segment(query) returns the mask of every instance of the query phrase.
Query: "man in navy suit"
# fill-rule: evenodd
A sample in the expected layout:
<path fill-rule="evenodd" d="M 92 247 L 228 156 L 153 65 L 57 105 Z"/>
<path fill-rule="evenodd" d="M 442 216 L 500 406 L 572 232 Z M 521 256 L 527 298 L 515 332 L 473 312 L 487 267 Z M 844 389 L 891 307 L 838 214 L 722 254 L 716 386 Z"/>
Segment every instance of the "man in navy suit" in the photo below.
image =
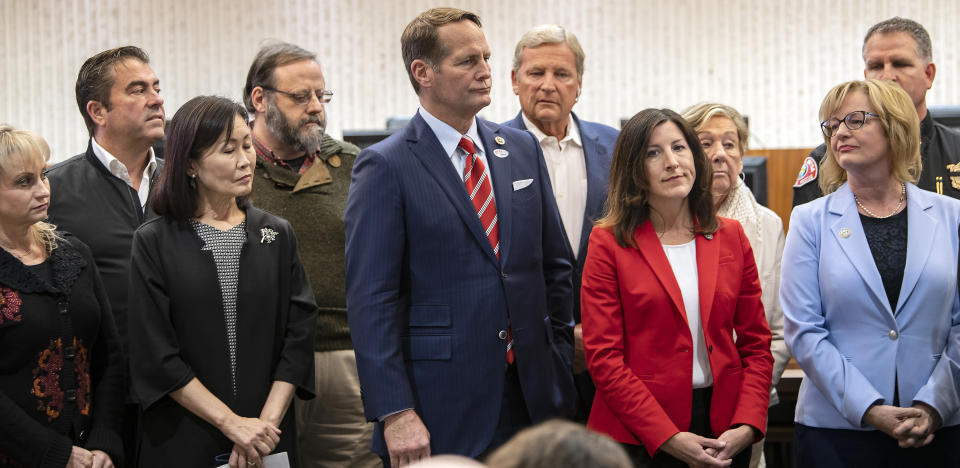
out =
<path fill-rule="evenodd" d="M 571 417 L 576 397 L 571 372 L 573 352 L 572 261 L 539 145 L 532 135 L 476 118 L 477 112 L 490 103 L 489 48 L 475 14 L 453 8 L 434 8 L 419 15 L 403 31 L 401 42 L 405 66 L 421 105 L 410 123 L 392 136 L 360 153 L 355 162 L 345 215 L 348 320 L 355 349 L 366 418 L 378 422 L 372 448 L 393 466 L 403 466 L 439 452 L 477 457 L 501 444 L 523 427 L 551 417 Z"/>
<path fill-rule="evenodd" d="M 586 368 L 580 321 L 580 280 L 593 221 L 602 216 L 608 190 L 610 166 L 614 147 L 619 133 L 615 128 L 581 120 L 571 112 L 581 93 L 585 54 L 575 35 L 559 25 L 538 25 L 525 33 L 516 46 L 511 76 L 514 92 L 519 98 L 522 112 L 503 125 L 529 131 L 537 138 L 543 151 L 558 208 L 575 261 L 574 284 L 575 354 L 573 372 L 579 396 L 575 420 L 586 422 L 596 390 Z"/>

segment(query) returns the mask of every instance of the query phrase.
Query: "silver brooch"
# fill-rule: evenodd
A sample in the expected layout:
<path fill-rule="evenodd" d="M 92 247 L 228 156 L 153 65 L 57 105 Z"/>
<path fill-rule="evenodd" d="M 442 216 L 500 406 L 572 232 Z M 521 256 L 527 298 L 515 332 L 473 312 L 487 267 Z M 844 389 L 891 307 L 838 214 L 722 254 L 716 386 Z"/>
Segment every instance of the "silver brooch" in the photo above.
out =
<path fill-rule="evenodd" d="M 261 229 L 261 233 L 262 237 L 260 242 L 262 243 L 270 244 L 276 239 L 278 232 L 269 227 L 265 227 Z"/>
<path fill-rule="evenodd" d="M 708 233 L 703 236 L 708 240 L 712 240 L 713 238 L 713 234 Z"/>
<path fill-rule="evenodd" d="M 847 228 L 841 228 L 839 231 L 839 236 L 843 238 L 848 238 L 851 234 L 850 230 Z"/>

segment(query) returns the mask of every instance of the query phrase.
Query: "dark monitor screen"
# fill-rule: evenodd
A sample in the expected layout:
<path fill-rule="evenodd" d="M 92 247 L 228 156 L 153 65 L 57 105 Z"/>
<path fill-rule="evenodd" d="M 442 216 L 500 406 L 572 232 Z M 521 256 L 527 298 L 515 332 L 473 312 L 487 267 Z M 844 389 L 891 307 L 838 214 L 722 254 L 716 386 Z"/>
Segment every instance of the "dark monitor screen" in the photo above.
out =
<path fill-rule="evenodd" d="M 393 130 L 343 130 L 343 140 L 353 144 L 362 149 L 372 145 L 386 138 L 396 131 L 395 129 Z"/>
<path fill-rule="evenodd" d="M 745 156 L 743 159 L 743 174 L 745 183 L 750 189 L 759 204 L 764 206 L 768 206 L 767 193 L 767 158 L 764 156 Z"/>
<path fill-rule="evenodd" d="M 936 106 L 929 106 L 928 109 L 933 119 L 937 122 L 952 128 L 960 130 L 960 105 L 940 105 Z"/>

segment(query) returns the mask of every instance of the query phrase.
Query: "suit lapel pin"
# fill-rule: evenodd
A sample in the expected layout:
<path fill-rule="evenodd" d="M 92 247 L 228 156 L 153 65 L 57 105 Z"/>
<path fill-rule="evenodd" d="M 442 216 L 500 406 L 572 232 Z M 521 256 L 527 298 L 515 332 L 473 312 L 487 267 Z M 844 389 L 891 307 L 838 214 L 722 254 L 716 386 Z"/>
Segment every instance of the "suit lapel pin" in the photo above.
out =
<path fill-rule="evenodd" d="M 506 158 L 509 154 L 510 153 L 506 150 L 501 148 L 497 148 L 493 150 L 493 154 L 498 157 L 501 158 Z"/>
<path fill-rule="evenodd" d="M 278 232 L 274 230 L 269 227 L 265 227 L 261 229 L 261 244 L 268 244 L 272 243 L 276 239 Z"/>
<path fill-rule="evenodd" d="M 496 136 L 494 139 L 495 143 L 499 145 L 504 145 L 505 143 L 505 139 L 499 136 Z"/>
<path fill-rule="evenodd" d="M 844 238 L 848 238 L 849 237 L 851 233 L 849 229 L 847 228 L 841 228 L 838 233 L 840 237 Z"/>

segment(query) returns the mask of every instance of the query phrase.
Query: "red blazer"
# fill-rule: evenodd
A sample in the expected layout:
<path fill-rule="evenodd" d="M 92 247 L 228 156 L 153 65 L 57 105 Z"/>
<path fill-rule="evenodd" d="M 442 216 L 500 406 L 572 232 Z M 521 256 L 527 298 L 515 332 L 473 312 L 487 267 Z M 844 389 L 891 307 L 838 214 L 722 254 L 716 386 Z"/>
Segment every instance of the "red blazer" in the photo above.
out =
<path fill-rule="evenodd" d="M 647 222 L 638 228 L 634 238 L 639 248 L 621 248 L 610 230 L 597 227 L 592 230 L 582 282 L 581 299 L 584 343 L 588 367 L 597 388 L 588 427 L 624 443 L 642 444 L 652 456 L 668 438 L 690 427 L 692 399 L 693 344 L 679 287 L 663 249 L 651 224 Z M 696 235 L 696 254 L 699 279 L 700 312 L 713 380 L 710 421 L 715 437 L 736 424 L 748 424 L 763 434 L 765 430 L 773 361 L 770 351 L 771 336 L 761 301 L 761 289 L 752 250 L 740 224 L 732 219 L 720 218 L 720 229 L 711 237 Z"/>

